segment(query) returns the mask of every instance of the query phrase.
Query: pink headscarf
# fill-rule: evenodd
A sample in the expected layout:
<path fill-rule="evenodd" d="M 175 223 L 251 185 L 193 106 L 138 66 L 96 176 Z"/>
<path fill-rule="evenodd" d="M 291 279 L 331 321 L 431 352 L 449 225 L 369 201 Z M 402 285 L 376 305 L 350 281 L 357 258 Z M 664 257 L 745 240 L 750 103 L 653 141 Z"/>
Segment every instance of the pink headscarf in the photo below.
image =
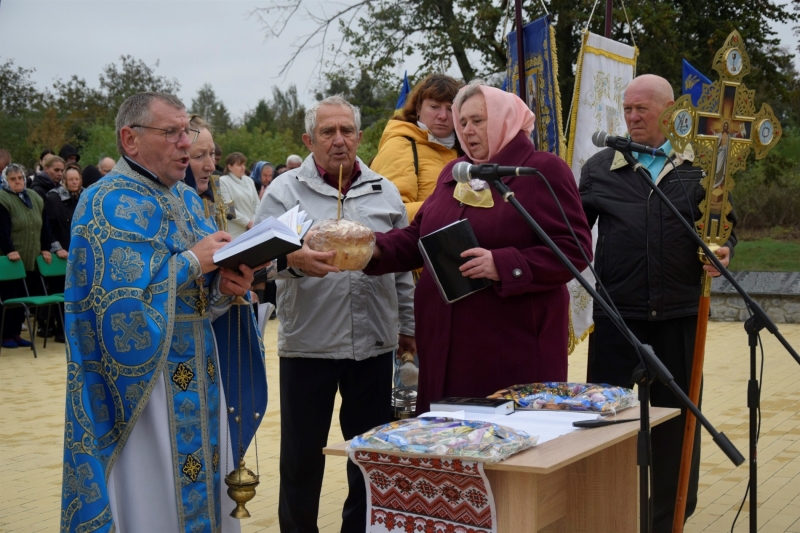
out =
<path fill-rule="evenodd" d="M 474 163 L 479 164 L 489 162 L 512 140 L 523 130 L 528 137 L 534 127 L 535 115 L 518 96 L 489 86 L 481 85 L 479 89 L 486 101 L 487 121 L 487 130 L 489 149 L 487 159 L 476 159 L 470 152 L 462 132 L 462 127 L 460 123 L 460 106 L 454 105 L 452 109 L 456 132 L 462 148 L 466 154 Z M 460 88 L 459 94 L 466 90 L 468 86 Z"/>

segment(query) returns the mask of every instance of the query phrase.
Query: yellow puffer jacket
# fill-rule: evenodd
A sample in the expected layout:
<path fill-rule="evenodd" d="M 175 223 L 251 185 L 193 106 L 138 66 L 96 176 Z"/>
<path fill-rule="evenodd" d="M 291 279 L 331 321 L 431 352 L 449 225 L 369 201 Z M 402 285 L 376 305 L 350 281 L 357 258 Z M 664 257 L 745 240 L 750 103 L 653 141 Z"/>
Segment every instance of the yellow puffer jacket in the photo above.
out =
<path fill-rule="evenodd" d="M 429 132 L 421 129 L 415 124 L 399 120 L 393 119 L 388 121 L 382 136 L 377 154 L 370 167 L 375 172 L 392 181 L 398 188 L 407 211 L 409 222 L 413 220 L 425 199 L 433 192 L 440 174 L 445 165 L 457 157 L 456 148 L 449 149 L 439 143 L 428 140 Z M 418 157 L 419 174 L 415 173 L 413 152 L 411 141 L 407 137 L 415 140 Z"/>

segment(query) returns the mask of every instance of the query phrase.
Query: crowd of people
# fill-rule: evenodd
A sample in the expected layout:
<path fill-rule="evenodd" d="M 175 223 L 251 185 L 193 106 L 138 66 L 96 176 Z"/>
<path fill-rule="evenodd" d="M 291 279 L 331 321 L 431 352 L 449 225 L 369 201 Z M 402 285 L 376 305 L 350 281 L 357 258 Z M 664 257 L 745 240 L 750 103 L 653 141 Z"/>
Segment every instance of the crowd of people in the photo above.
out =
<path fill-rule="evenodd" d="M 596 258 L 598 275 L 637 337 L 655 347 L 682 387 L 688 384 L 701 268 L 691 242 L 656 205 L 632 170 L 619 162 L 614 149 L 604 149 L 585 163 L 579 189 L 567 164 L 553 154 L 537 151 L 530 137 L 537 117 L 517 96 L 475 81 L 467 85 L 437 73 L 420 81 L 385 128 L 375 160 L 366 163 L 356 155 L 362 136 L 360 110 L 340 96 L 327 97 L 307 110 L 303 140 L 309 156 L 290 155 L 283 166 L 232 152 L 225 159 L 209 125 L 170 94 L 140 93 L 124 102 L 115 121 L 120 160 L 104 159 L 81 170 L 77 150 L 66 145 L 58 155 L 45 151 L 32 178 L 1 149 L 3 177 L 0 193 L 0 250 L 34 276 L 36 256 L 68 258 L 68 283 L 49 287 L 67 292 L 64 329 L 69 363 L 62 528 L 73 532 L 80 524 L 113 522 L 117 531 L 239 530 L 227 517 L 234 504 L 222 489 L 220 458 L 235 458 L 247 448 L 267 404 L 262 345 L 245 348 L 252 375 L 231 387 L 231 311 L 235 296 L 269 300 L 277 307 L 281 426 L 278 521 L 282 532 L 316 532 L 327 440 L 337 392 L 341 395 L 340 422 L 346 440 L 389 421 L 393 359 L 402 352 L 419 354 L 418 414 L 443 396 L 484 396 L 516 383 L 566 380 L 570 273 L 494 188 L 480 180 L 458 183 L 451 173 L 456 162 L 538 168 L 549 180 L 510 176 L 502 179 L 579 271 L 593 258 L 590 226 L 598 221 L 600 236 Z M 297 205 L 316 221 L 342 217 L 365 225 L 377 234 L 372 259 L 363 271 L 341 271 L 330 263 L 337 252 L 302 248 L 257 268 L 217 269 L 212 253 L 269 216 L 279 216 Z M 442 297 L 417 245 L 421 237 L 463 219 L 469 220 L 479 246 L 463 252 L 462 276 L 492 281 L 490 287 L 448 304 Z M 685 172 L 691 172 L 690 155 L 675 153 L 659 129 L 659 113 L 675 101 L 666 79 L 646 74 L 635 79 L 624 94 L 625 118 L 633 141 L 661 148 Z M 631 387 L 636 356 L 597 307 L 595 338 L 589 353 L 590 380 Z M 670 531 L 683 432 L 679 421 L 654 438 L 656 531 Z M 367 496 L 361 470 L 347 461 L 348 494 L 342 512 L 344 532 L 364 532 Z M 638 157 L 661 189 L 678 195 L 667 159 Z M 3 347 L 27 346 L 18 312 L 3 328 Z M 70 489 L 77 471 L 97 484 L 92 500 Z M 253 420 L 237 411 L 236 397 L 263 401 Z M 696 501 L 698 461 L 694 462 L 687 517 Z M 672 399 L 654 389 L 653 405 L 674 406 Z M 717 253 L 724 264 L 729 261 L 736 237 Z M 689 197 L 703 200 L 698 180 L 687 184 Z M 250 306 L 235 327 L 249 327 L 255 319 Z M 687 218 L 696 219 L 696 206 L 684 206 Z M 0 285 L 3 299 L 19 288 Z"/>
<path fill-rule="evenodd" d="M 13 162 L 12 155 L 7 149 L 0 149 L 0 186 L 4 191 L 16 193 L 20 200 L 12 201 L 0 193 L 0 254 L 14 261 L 24 258 L 27 275 L 25 287 L 17 283 L 0 281 L 0 299 L 64 293 L 65 276 L 51 276 L 43 283 L 36 268 L 36 256 L 41 254 L 49 265 L 51 254 L 66 260 L 69 247 L 72 218 L 81 193 L 110 172 L 117 162 L 112 157 L 102 156 L 96 164 L 80 165 L 81 154 L 73 145 L 66 144 L 56 153 L 49 149 L 43 150 L 32 170 Z M 221 146 L 211 140 L 210 126 L 201 118 L 194 115 L 194 120 L 202 124 L 201 142 L 194 144 L 192 149 L 209 151 L 210 166 L 202 171 L 205 157 L 200 155 L 192 156 L 190 168 L 187 172 L 186 182 L 194 187 L 209 205 L 214 205 L 213 190 L 207 186 L 211 174 L 221 176 L 224 189 L 220 194 L 224 201 L 235 206 L 237 215 L 227 230 L 235 237 L 250 227 L 258 202 L 273 178 L 298 166 L 303 161 L 299 155 L 289 154 L 285 164 L 274 165 L 266 161 L 258 161 L 246 169 L 247 157 L 235 151 L 227 157 L 225 168 L 219 166 L 223 154 Z M 19 335 L 26 323 L 22 308 L 8 309 L 2 332 L 2 348 L 31 347 L 30 341 Z M 37 313 L 37 334 L 39 338 L 50 337 L 60 344 L 66 341 L 59 314 Z M 255 292 L 262 302 L 275 304 L 276 286 L 273 280 L 256 284 Z M 41 242 L 41 250 L 31 256 L 31 246 L 37 248 L 35 242 Z M 29 192 L 35 192 L 43 207 L 29 197 Z M 18 201 L 25 206 L 26 211 L 19 211 Z M 8 180 L 7 175 L 13 172 L 14 180 Z M 15 179 L 18 174 L 22 175 L 22 181 Z"/>

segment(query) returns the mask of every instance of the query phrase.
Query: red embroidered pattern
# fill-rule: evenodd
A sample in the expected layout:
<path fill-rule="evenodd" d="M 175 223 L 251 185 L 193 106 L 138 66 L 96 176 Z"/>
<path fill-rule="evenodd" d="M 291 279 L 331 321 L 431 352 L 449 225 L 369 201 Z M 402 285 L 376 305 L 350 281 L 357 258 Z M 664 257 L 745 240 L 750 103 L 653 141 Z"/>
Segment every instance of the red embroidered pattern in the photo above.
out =
<path fill-rule="evenodd" d="M 355 455 L 356 462 L 363 468 L 370 483 L 369 513 L 370 525 L 368 529 L 369 533 L 490 533 L 494 532 L 492 513 L 494 503 L 488 491 L 488 482 L 483 474 L 481 463 L 464 461 L 457 459 L 407 458 L 373 452 L 357 451 Z"/>

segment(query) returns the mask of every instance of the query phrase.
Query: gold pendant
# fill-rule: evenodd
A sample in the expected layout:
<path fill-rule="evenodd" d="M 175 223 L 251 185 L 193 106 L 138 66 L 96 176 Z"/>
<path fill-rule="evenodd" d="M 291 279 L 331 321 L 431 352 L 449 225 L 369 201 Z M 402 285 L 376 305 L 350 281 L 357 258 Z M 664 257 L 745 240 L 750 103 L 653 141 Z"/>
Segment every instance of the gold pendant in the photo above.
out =
<path fill-rule="evenodd" d="M 248 518 L 251 516 L 244 504 L 254 498 L 256 493 L 255 489 L 259 482 L 259 476 L 255 474 L 250 470 L 246 468 L 244 458 L 239 461 L 239 467 L 225 477 L 225 482 L 228 487 L 227 493 L 232 500 L 237 504 L 236 508 L 229 515 L 238 519 Z"/>

